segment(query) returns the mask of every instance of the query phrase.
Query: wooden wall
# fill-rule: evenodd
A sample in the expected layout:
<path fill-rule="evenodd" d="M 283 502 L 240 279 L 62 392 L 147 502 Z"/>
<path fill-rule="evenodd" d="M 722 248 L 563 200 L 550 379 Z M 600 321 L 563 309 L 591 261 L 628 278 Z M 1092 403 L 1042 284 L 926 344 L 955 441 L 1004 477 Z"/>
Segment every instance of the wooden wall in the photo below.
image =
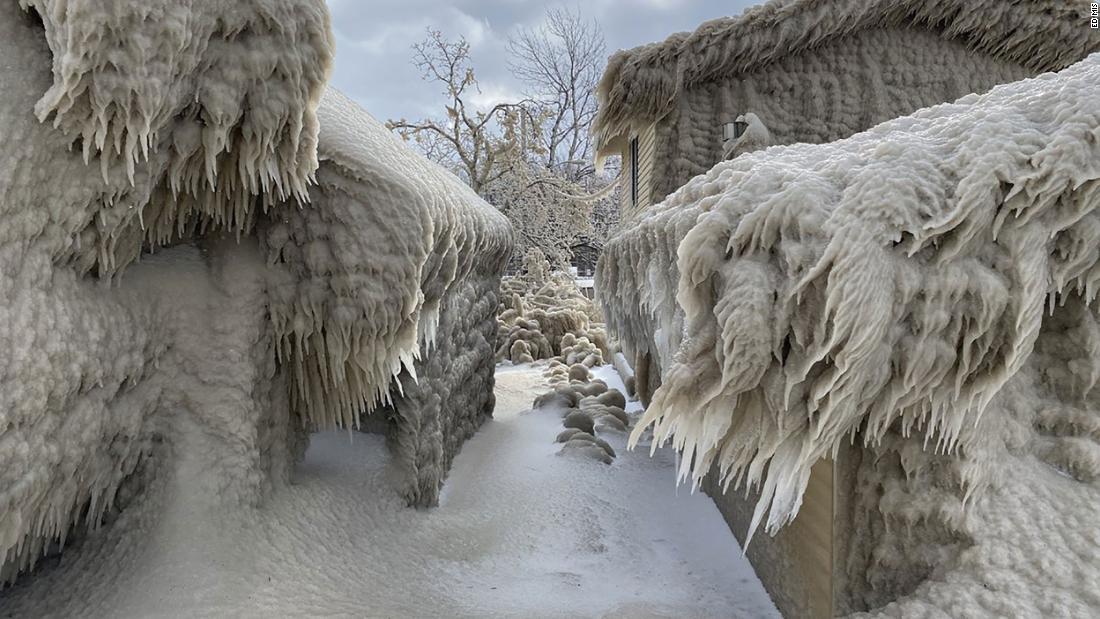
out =
<path fill-rule="evenodd" d="M 814 465 L 798 517 L 772 538 L 762 529 L 755 533 L 746 553 L 756 572 L 782 614 L 791 618 L 821 619 L 834 617 L 834 580 L 838 551 L 834 546 L 835 509 L 834 492 L 834 462 L 824 458 Z M 743 544 L 757 498 L 755 492 L 746 498 L 743 491 L 722 492 L 717 482 L 717 471 L 712 469 L 702 487 L 713 499 L 739 542 Z"/>
<path fill-rule="evenodd" d="M 623 145 L 622 151 L 624 176 L 625 183 L 622 188 L 621 197 L 620 219 L 625 220 L 653 204 L 655 147 L 656 141 L 656 126 L 652 123 L 638 129 L 630 138 L 638 137 L 638 200 L 636 204 L 632 202 L 631 182 L 630 173 L 632 166 L 629 144 L 629 139 Z"/>

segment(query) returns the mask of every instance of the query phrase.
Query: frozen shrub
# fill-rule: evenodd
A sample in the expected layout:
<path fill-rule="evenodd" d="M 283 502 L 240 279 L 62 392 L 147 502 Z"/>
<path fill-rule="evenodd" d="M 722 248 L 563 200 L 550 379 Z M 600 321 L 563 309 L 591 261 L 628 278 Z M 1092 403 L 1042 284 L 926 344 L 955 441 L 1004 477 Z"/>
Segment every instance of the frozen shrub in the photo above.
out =
<path fill-rule="evenodd" d="M 591 434 L 594 430 L 594 422 L 592 416 L 583 411 L 572 411 L 567 414 L 562 424 L 567 428 L 575 428 Z"/>
<path fill-rule="evenodd" d="M 566 442 L 558 453 L 561 456 L 577 456 L 594 459 L 607 464 L 611 464 L 613 460 L 613 456 L 596 444 L 585 440 L 579 440 L 576 439 Z"/>
<path fill-rule="evenodd" d="M 500 294 L 497 360 L 522 363 L 534 360 L 557 359 L 567 365 L 580 364 L 589 367 L 603 364 L 610 356 L 606 332 L 598 307 L 580 292 L 572 278 L 566 273 L 550 271 L 549 265 L 540 253 L 529 253 L 524 260 L 525 274 L 502 279 Z M 524 342 L 526 346 L 516 347 L 515 342 Z"/>
<path fill-rule="evenodd" d="M 625 433 L 630 424 L 630 419 L 624 409 L 626 400 L 622 393 L 614 389 L 609 389 L 606 383 L 600 379 L 593 380 L 587 367 L 580 364 L 567 366 L 556 360 L 551 362 L 547 372 L 555 386 L 553 390 L 537 397 L 534 402 L 534 408 L 556 410 L 562 414 L 564 430 L 555 438 L 556 442 L 564 444 L 560 453 L 593 457 L 609 464 L 616 454 L 609 444 L 596 436 L 599 431 Z M 597 446 L 599 450 L 580 444 L 588 440 Z"/>

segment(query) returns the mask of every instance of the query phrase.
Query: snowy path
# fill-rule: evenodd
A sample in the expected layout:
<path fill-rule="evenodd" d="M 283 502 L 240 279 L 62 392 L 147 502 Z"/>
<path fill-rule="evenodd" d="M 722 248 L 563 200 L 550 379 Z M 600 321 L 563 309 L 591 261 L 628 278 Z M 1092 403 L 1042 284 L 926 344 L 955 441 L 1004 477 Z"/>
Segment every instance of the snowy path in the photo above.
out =
<path fill-rule="evenodd" d="M 499 369 L 496 417 L 465 445 L 455 462 L 439 508 L 419 512 L 405 508 L 388 487 L 388 458 L 380 437 L 342 432 L 315 434 L 305 461 L 295 473 L 293 485 L 277 492 L 263 507 L 226 514 L 217 509 L 186 508 L 190 531 L 206 531 L 204 540 L 166 534 L 163 524 L 179 519 L 180 512 L 153 517 L 153 545 L 89 543 L 26 586 L 0 596 L 0 616 L 43 616 L 173 617 L 178 616 L 521 617 L 711 618 L 779 616 L 710 500 L 674 487 L 671 453 L 625 452 L 625 436 L 608 438 L 620 455 L 611 466 L 556 456 L 560 419 L 554 413 L 527 410 L 534 396 L 545 389 L 539 368 L 521 367 Z M 617 378 L 606 365 L 599 373 L 610 382 Z"/>

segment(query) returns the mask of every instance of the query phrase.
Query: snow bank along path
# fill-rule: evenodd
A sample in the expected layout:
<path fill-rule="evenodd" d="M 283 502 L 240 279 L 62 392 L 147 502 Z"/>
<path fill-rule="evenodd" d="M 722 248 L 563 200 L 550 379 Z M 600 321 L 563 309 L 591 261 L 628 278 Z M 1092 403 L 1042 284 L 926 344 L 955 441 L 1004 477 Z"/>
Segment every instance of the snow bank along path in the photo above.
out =
<path fill-rule="evenodd" d="M 285 480 L 307 445 L 309 429 L 356 425 L 373 409 L 384 422 L 400 480 L 394 488 L 405 504 L 434 505 L 452 456 L 492 411 L 493 340 L 499 278 L 511 246 L 511 230 L 503 217 L 450 174 L 415 154 L 365 112 L 325 86 L 333 50 L 328 14 L 322 0 L 263 0 L 181 3 L 168 0 L 26 0 L 0 4 L 0 136 L 7 147 L 0 151 L 0 473 L 0 580 L 9 581 L 105 523 L 124 530 L 159 501 L 231 508 L 258 504 Z M 169 248 L 166 261 L 148 255 Z"/>
<path fill-rule="evenodd" d="M 457 456 L 438 508 L 426 511 L 409 510 L 393 491 L 401 470 L 376 435 L 335 431 L 314 435 L 304 461 L 293 471 L 293 481 L 260 506 L 226 509 L 205 500 L 206 494 L 173 492 L 159 508 L 149 502 L 123 512 L 127 527 L 112 527 L 82 543 L 0 599 L 0 610 L 18 617 L 93 615 L 117 617 L 229 616 L 479 617 L 566 618 L 584 617 L 647 618 L 779 617 L 715 507 L 705 496 L 675 490 L 673 453 L 663 449 L 654 457 L 625 450 L 625 435 L 609 437 L 620 454 L 612 465 L 555 456 L 560 417 L 553 411 L 528 411 L 534 396 L 546 389 L 541 366 L 502 367 L 496 380 L 497 413 Z M 167 257 L 176 280 L 189 293 L 208 292 L 198 256 L 182 250 Z M 170 483 L 193 491 L 218 479 L 195 458 L 180 460 Z M 215 439 L 197 432 L 188 439 L 196 454 L 208 454 Z M 622 388 L 609 365 L 595 370 L 612 387 Z"/>
<path fill-rule="evenodd" d="M 846 560 L 862 604 L 891 616 L 1090 616 L 1100 607 L 1100 390 L 1100 315 L 1100 53 L 1055 74 L 1046 74 L 917 112 L 835 143 L 771 148 L 722 163 L 687 184 L 608 244 L 598 266 L 597 282 L 610 329 L 639 351 L 653 354 L 663 369 L 662 382 L 633 438 L 648 426 L 683 452 L 681 476 L 697 483 L 706 474 L 719 475 L 729 489 L 753 485 L 761 490 L 752 525 L 773 532 L 797 515 L 813 463 L 852 439 L 865 450 L 853 518 L 860 531 Z"/>

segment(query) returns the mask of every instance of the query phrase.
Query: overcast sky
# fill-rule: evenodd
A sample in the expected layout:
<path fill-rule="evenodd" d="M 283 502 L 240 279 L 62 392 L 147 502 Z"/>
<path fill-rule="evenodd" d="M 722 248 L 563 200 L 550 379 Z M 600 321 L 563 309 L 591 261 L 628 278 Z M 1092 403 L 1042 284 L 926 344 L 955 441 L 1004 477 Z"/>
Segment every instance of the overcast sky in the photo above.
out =
<path fill-rule="evenodd" d="M 462 35 L 471 43 L 471 54 L 483 95 L 478 105 L 515 97 L 521 88 L 506 72 L 506 40 L 516 28 L 538 26 L 548 6 L 562 5 L 580 10 L 584 17 L 598 21 L 603 31 L 609 53 L 664 39 L 674 32 L 693 30 L 704 21 L 721 16 L 738 15 L 755 0 L 586 0 L 582 2 L 541 0 L 328 0 L 338 47 L 332 84 L 353 98 L 380 120 L 405 117 L 411 120 L 440 114 L 442 97 L 438 87 L 423 82 L 417 69 L 411 63 L 411 44 L 422 39 L 428 26 L 437 28 L 452 37 Z"/>

